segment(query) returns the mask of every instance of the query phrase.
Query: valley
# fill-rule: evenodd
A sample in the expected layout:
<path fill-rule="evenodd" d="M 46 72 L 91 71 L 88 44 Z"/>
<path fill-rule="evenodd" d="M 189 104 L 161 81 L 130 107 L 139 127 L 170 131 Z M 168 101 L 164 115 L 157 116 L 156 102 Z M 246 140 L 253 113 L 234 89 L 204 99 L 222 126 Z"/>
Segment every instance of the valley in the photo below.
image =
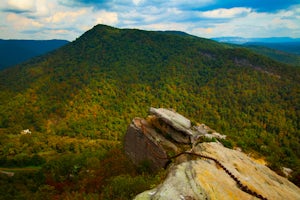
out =
<path fill-rule="evenodd" d="M 12 178 L 4 174 L 0 174 L 1 194 L 5 194 L 2 199 L 12 199 L 16 197 L 23 199 L 69 199 L 114 199 L 117 191 L 120 198 L 131 199 L 136 195 L 159 184 L 166 175 L 164 169 L 154 174 L 146 163 L 140 166 L 134 166 L 126 156 L 123 150 L 124 136 L 128 126 L 135 116 L 147 116 L 150 107 L 172 108 L 195 122 L 204 123 L 221 133 L 227 135 L 227 146 L 238 147 L 243 151 L 264 159 L 272 170 L 282 174 L 281 167 L 288 167 L 294 171 L 289 179 L 299 186 L 300 167 L 300 114 L 299 110 L 300 94 L 300 66 L 285 64 L 268 58 L 243 47 L 224 44 L 190 35 L 132 29 L 120 29 L 104 25 L 97 25 L 77 39 L 56 50 L 23 63 L 0 71 L 0 169 L 34 167 L 37 171 L 17 170 Z M 30 129 L 31 134 L 20 134 L 25 129 Z"/>

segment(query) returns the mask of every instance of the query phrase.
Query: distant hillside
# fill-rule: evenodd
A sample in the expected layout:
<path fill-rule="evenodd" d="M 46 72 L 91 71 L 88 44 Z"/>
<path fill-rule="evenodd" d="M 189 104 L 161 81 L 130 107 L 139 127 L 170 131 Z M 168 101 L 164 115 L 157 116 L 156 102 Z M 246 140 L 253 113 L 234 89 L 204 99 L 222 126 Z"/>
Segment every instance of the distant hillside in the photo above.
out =
<path fill-rule="evenodd" d="M 1 40 L 0 38 L 0 70 L 20 63 L 36 56 L 38 56 L 46 53 L 56 49 L 68 43 L 68 41 L 64 40 Z"/>
<path fill-rule="evenodd" d="M 269 57 L 280 62 L 281 62 L 298 66 L 300 66 L 300 38 L 292 38 L 284 37 L 280 38 L 273 37 L 275 38 L 252 38 L 232 37 L 222 37 L 218 38 L 212 38 L 213 40 L 224 43 L 236 45 L 241 45 L 251 49 L 252 50 L 258 53 Z"/>
<path fill-rule="evenodd" d="M 300 54 L 288 53 L 289 49 L 284 50 L 276 50 L 279 49 L 279 48 L 267 45 L 265 46 L 264 45 L 259 43 L 256 46 L 256 42 L 255 44 L 250 43 L 246 43 L 244 46 L 256 52 L 269 57 L 280 62 L 281 62 L 294 65 L 296 66 L 300 66 Z M 294 49 L 296 50 L 291 50 L 296 52 L 298 50 Z M 300 49 L 300 45 L 299 43 L 299 47 Z M 270 47 L 265 47 L 267 46 L 269 46 Z"/>
<path fill-rule="evenodd" d="M 116 165 L 109 164 L 120 154 L 109 154 L 110 161 L 102 162 L 104 153 L 89 160 L 91 152 L 100 150 L 97 145 L 102 145 L 101 151 L 108 151 L 114 142 L 122 142 L 128 125 L 135 116 L 146 116 L 150 107 L 172 108 L 191 119 L 192 123 L 204 123 L 221 133 L 228 136 L 229 143 L 255 155 L 264 156 L 269 166 L 278 171 L 284 166 L 294 170 L 292 178 L 297 182 L 300 172 L 300 111 L 300 68 L 277 62 L 243 47 L 227 45 L 210 40 L 187 35 L 130 29 L 119 29 L 102 25 L 97 25 L 77 39 L 52 52 L 17 66 L 2 70 L 0 74 L 0 150 L 2 157 L 7 156 L 7 164 L 9 159 L 20 158 L 26 154 L 34 154 L 59 159 L 45 167 L 43 173 L 47 173 L 46 182 L 58 191 L 63 191 L 63 184 L 71 193 L 75 190 L 89 193 L 100 194 L 108 180 L 117 188 L 120 184 L 111 181 L 128 180 L 128 176 L 118 179 L 109 179 L 116 176 L 115 172 L 120 170 L 113 167 L 122 166 L 120 161 L 115 161 Z M 32 140 L 20 135 L 21 130 L 32 130 Z M 93 174 L 96 169 L 106 166 L 108 170 Z M 91 149 L 84 157 L 80 157 L 86 146 Z M 143 171 L 147 166 L 146 162 L 139 170 Z M 56 195 L 48 186 L 40 190 L 46 189 Z M 14 149 L 18 141 L 19 149 Z M 73 157 L 63 157 L 68 153 Z M 129 184 L 123 184 L 127 190 Z M 107 192 L 112 191 L 108 186 Z M 100 178 L 100 174 L 107 179 Z M 11 142 L 14 138 L 17 142 Z M 69 142 L 67 146 L 64 142 Z"/>
<path fill-rule="evenodd" d="M 219 42 L 237 44 L 254 43 L 295 43 L 300 42 L 300 38 L 281 37 L 277 37 L 261 38 L 252 38 L 234 37 L 218 37 L 214 38 L 211 38 L 211 39 Z"/>
<path fill-rule="evenodd" d="M 275 43 L 257 42 L 249 42 L 242 44 L 245 46 L 261 46 L 286 52 L 299 55 L 300 57 L 300 41 L 298 42 L 285 42 Z"/>
<path fill-rule="evenodd" d="M 261 46 L 286 52 L 294 54 L 300 55 L 300 38 L 279 37 L 263 38 L 253 38 L 233 37 L 221 37 L 217 38 L 212 38 L 212 40 L 213 40 L 224 43 L 237 44 L 247 46 Z"/>

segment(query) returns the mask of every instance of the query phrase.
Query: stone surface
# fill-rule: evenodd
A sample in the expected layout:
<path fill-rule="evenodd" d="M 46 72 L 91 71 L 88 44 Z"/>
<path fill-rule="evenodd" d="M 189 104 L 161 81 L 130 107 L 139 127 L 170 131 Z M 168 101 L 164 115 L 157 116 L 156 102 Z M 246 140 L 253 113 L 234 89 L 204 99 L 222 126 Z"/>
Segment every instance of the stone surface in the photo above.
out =
<path fill-rule="evenodd" d="M 152 190 L 147 191 L 135 197 L 136 200 L 148 200 L 152 199 L 159 200 L 184 199 L 195 199 L 199 200 L 204 199 L 227 200 L 238 199 L 249 200 L 258 198 L 241 190 L 234 179 L 227 174 L 224 169 L 217 165 L 215 161 L 207 159 L 197 158 L 196 159 L 184 162 L 171 168 L 165 181 L 160 185 Z M 285 178 L 281 177 L 264 165 L 259 164 L 254 161 L 244 153 L 226 148 L 219 144 L 215 143 L 202 143 L 193 148 L 194 152 L 203 154 L 215 158 L 246 186 L 253 191 L 270 200 L 279 200 L 283 199 L 288 200 L 296 200 L 300 199 L 300 189 Z"/>
<path fill-rule="evenodd" d="M 161 108 L 156 109 L 151 107 L 150 109 L 150 113 L 155 115 L 160 118 L 166 123 L 171 126 L 178 131 L 180 131 L 188 135 L 192 136 L 195 134 L 189 129 L 191 128 L 191 124 L 190 120 L 179 114 L 173 111 L 167 109 Z"/>
<path fill-rule="evenodd" d="M 147 161 L 151 169 L 155 170 L 168 167 L 169 172 L 167 177 L 163 183 L 152 190 L 142 193 L 134 199 L 139 200 L 144 199 L 151 200 L 193 199 L 197 200 L 208 199 L 224 200 L 235 199 L 249 200 L 261 198 L 265 198 L 271 200 L 300 200 L 300 189 L 285 178 L 278 175 L 267 167 L 263 161 L 255 160 L 239 150 L 234 150 L 226 148 L 219 142 L 203 143 L 201 137 L 205 137 L 221 139 L 226 139 L 226 136 L 220 134 L 203 124 L 192 127 L 190 121 L 181 115 L 171 110 L 151 108 L 149 116 L 145 119 L 141 118 L 135 118 L 129 126 L 125 138 L 124 145 L 126 153 L 136 165 L 140 165 L 145 161 Z"/>
<path fill-rule="evenodd" d="M 169 122 L 170 124 L 171 125 L 178 126 L 180 130 L 182 127 L 183 129 L 187 129 L 191 128 L 191 124 L 190 120 L 179 114 L 174 111 L 169 110 L 164 108 L 158 108 L 158 109 L 151 107 L 150 109 L 150 113 L 153 114 L 154 114 L 166 120 L 168 124 Z"/>
<path fill-rule="evenodd" d="M 168 162 L 167 155 L 173 155 L 185 149 L 187 145 L 192 146 L 192 144 L 197 142 L 200 137 L 207 137 L 211 139 L 212 137 L 224 139 L 226 137 L 218 133 L 204 124 L 192 127 L 190 120 L 174 111 L 162 108 L 150 108 L 150 114 L 146 119 L 140 118 L 135 118 L 129 126 L 126 134 L 124 143 L 126 153 L 136 165 L 138 165 L 144 162 L 149 162 L 151 168 L 154 170 L 165 167 Z"/>
<path fill-rule="evenodd" d="M 190 135 L 188 135 L 181 131 L 179 131 L 174 128 L 168 124 L 164 122 L 164 120 L 155 116 L 148 116 L 147 119 L 156 129 L 162 135 L 166 138 L 168 138 L 171 140 L 172 140 L 177 143 L 189 144 L 191 143 L 191 139 Z"/>
<path fill-rule="evenodd" d="M 204 135 L 205 137 L 210 139 L 214 138 L 221 139 L 226 139 L 226 135 L 223 135 L 217 132 L 204 124 L 202 124 L 200 125 L 192 127 L 201 135 Z"/>
<path fill-rule="evenodd" d="M 176 146 L 155 131 L 154 127 L 145 120 L 141 118 L 135 118 L 129 126 L 126 133 L 124 142 L 124 146 L 125 152 L 131 159 L 136 165 L 142 164 L 144 162 L 149 162 L 151 170 L 156 170 L 165 167 L 168 161 L 167 159 L 167 154 L 166 150 L 176 152 L 178 151 Z"/>
<path fill-rule="evenodd" d="M 182 149 L 179 148 L 179 146 L 191 144 L 191 130 L 189 129 L 191 125 L 190 121 L 181 115 L 173 111 L 165 109 L 159 109 L 151 108 L 149 112 L 156 115 L 147 116 L 147 119 L 139 118 L 135 118 L 129 126 L 126 133 L 124 140 L 124 146 L 125 152 L 129 157 L 136 165 L 140 165 L 144 162 L 149 162 L 151 170 L 155 170 L 166 167 L 168 160 L 168 155 L 173 155 L 180 152 Z"/>
<path fill-rule="evenodd" d="M 154 108 L 150 107 L 150 113 L 156 117 L 153 118 L 158 118 L 159 120 L 153 121 L 153 125 L 160 130 L 162 130 L 162 133 L 166 133 L 177 142 L 180 143 L 186 143 L 184 144 L 193 143 L 198 138 L 202 136 L 210 139 L 214 138 L 221 139 L 226 139 L 226 136 L 219 133 L 204 124 L 202 124 L 198 126 L 191 126 L 191 121 L 185 117 L 174 111 L 163 108 Z M 164 123 L 156 123 L 154 122 L 161 120 Z"/>
<path fill-rule="evenodd" d="M 293 172 L 293 170 L 289 168 L 283 167 L 282 169 L 282 173 L 286 176 L 284 177 L 290 177 Z"/>

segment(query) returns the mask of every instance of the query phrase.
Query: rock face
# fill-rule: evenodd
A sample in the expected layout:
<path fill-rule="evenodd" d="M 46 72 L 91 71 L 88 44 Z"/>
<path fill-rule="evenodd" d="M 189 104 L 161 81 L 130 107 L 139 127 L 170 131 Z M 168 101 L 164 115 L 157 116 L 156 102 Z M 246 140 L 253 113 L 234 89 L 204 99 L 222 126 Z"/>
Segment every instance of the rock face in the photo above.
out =
<path fill-rule="evenodd" d="M 207 199 L 225 200 L 240 199 L 246 200 L 255 199 L 260 199 L 243 191 L 232 177 L 221 167 L 214 161 L 209 159 L 199 159 L 187 161 L 172 167 L 165 181 L 160 185 L 152 190 L 144 192 L 134 199 L 139 200 L 153 199 L 158 200 L 189 199 L 198 199 L 196 200 Z M 200 153 L 213 157 L 221 163 L 234 176 L 240 181 L 242 185 L 246 186 L 252 191 L 266 199 L 275 200 L 277 199 L 294 200 L 300 199 L 300 189 L 285 178 L 278 175 L 267 167 L 257 163 L 245 154 L 244 153 L 226 148 L 219 144 L 211 142 L 213 143 L 202 143 L 196 146 L 194 151 Z"/>
<path fill-rule="evenodd" d="M 125 136 L 125 140 L 124 144 L 125 148 L 125 151 L 131 159 L 136 165 L 142 164 L 144 162 L 150 162 L 150 167 L 154 170 L 161 168 L 165 166 L 168 160 L 163 158 L 167 158 L 167 154 L 165 149 L 163 147 L 164 145 L 169 146 L 175 150 L 176 150 L 176 146 L 163 138 L 163 137 L 154 130 L 154 127 L 145 120 L 140 118 L 135 118 L 130 125 Z"/>
<path fill-rule="evenodd" d="M 179 114 L 171 110 L 160 108 L 158 109 L 154 108 L 150 108 L 150 114 L 146 119 L 138 118 L 134 118 L 128 128 L 125 137 L 124 145 L 126 153 L 136 165 L 142 164 L 144 162 L 150 162 L 150 168 L 154 170 L 165 167 L 168 162 L 168 157 L 176 154 L 190 148 L 199 138 L 204 137 L 213 138 L 211 137 L 221 138 L 225 138 L 226 136 L 220 134 L 211 129 L 203 124 L 192 127 L 190 120 Z"/>
<path fill-rule="evenodd" d="M 226 148 L 220 143 L 215 142 L 205 143 L 200 141 L 203 137 L 224 139 L 226 136 L 220 134 L 211 129 L 203 124 L 198 126 L 192 126 L 190 120 L 175 112 L 170 110 L 159 108 L 160 109 L 150 108 L 151 115 L 145 119 L 139 118 L 135 118 L 128 128 L 125 138 L 125 151 L 135 164 L 140 164 L 145 161 L 149 161 L 151 169 L 155 170 L 167 166 L 170 161 L 173 161 L 168 169 L 169 173 L 165 181 L 157 187 L 136 196 L 135 200 L 155 200 L 194 199 L 196 200 L 207 199 L 270 199 L 300 199 L 300 189 L 285 178 L 281 177 L 264 165 L 260 164 L 242 152 Z"/>

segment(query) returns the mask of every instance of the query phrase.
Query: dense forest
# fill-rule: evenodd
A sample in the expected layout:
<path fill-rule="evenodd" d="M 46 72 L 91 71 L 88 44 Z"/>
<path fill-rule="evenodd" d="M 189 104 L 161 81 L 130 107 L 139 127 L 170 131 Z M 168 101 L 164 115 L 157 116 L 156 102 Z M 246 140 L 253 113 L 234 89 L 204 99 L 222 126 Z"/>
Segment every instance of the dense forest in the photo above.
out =
<path fill-rule="evenodd" d="M 294 39 L 294 41 L 286 42 L 272 42 L 274 43 L 268 42 L 248 42 L 243 44 L 246 46 L 261 46 L 265 47 L 282 51 L 289 53 L 295 54 L 296 55 L 300 55 L 300 43 L 299 39 Z"/>
<path fill-rule="evenodd" d="M 258 43 L 258 44 L 251 44 L 246 43 L 246 44 L 242 45 L 256 52 L 269 57 L 279 62 L 281 62 L 297 66 L 300 66 L 300 55 L 295 49 L 295 53 L 281 50 L 276 50 L 276 48 L 270 48 L 273 46 L 268 47 L 264 47 L 263 44 Z M 298 43 L 296 47 L 300 49 L 300 43 Z"/>
<path fill-rule="evenodd" d="M 241 47 L 231 46 L 205 39 L 175 32 L 156 32 L 131 29 L 119 29 L 101 25 L 97 25 L 74 41 L 53 52 L 0 72 L 0 172 L 14 172 L 12 178 L 4 173 L 0 173 L 0 199 L 131 199 L 134 195 L 158 184 L 165 175 L 164 171 L 153 174 L 149 170 L 146 163 L 141 166 L 133 166 L 124 154 L 122 148 L 123 137 L 130 122 L 136 116 L 145 117 L 150 106 L 172 108 L 195 122 L 204 123 L 228 137 L 227 145 L 231 147 L 238 146 L 244 151 L 265 159 L 270 167 L 279 173 L 282 167 L 288 167 L 294 170 L 290 179 L 299 186 L 300 174 L 300 78 L 299 67 L 280 63 Z M 27 128 L 31 133 L 23 134 Z"/>

